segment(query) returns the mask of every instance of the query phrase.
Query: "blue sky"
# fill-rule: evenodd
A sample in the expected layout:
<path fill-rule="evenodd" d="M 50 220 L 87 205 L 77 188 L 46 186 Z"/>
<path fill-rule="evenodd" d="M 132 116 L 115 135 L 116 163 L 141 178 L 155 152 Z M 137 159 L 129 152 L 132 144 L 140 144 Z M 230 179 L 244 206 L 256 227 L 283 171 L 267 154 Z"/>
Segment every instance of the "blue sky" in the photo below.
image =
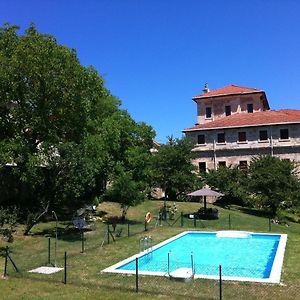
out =
<path fill-rule="evenodd" d="M 104 78 L 107 88 L 116 96 L 122 100 L 122 108 L 126 109 L 136 121 L 144 121 L 155 128 L 157 142 L 165 142 L 167 136 L 181 137 L 181 130 L 196 123 L 196 105 L 190 98 L 200 93 L 207 81 L 211 90 L 232 84 L 264 89 L 272 109 L 287 108 L 300 109 L 300 1 L 294 0 L 218 0 L 84 0 L 26 0 L 0 0 L 0 24 L 7 22 L 21 26 L 21 34 L 33 21 L 40 32 L 54 35 L 60 43 L 77 50 L 78 57 L 83 65 L 93 65 Z"/>

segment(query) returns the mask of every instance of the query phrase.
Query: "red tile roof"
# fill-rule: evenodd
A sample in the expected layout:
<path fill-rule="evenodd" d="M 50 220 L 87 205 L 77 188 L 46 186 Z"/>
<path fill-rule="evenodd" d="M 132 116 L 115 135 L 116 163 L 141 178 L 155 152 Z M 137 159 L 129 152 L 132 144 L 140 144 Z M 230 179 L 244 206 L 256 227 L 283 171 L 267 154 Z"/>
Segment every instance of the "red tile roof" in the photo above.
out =
<path fill-rule="evenodd" d="M 264 91 L 255 88 L 243 87 L 235 85 L 229 85 L 222 88 L 208 92 L 209 93 L 203 93 L 192 98 L 193 100 L 202 98 L 213 97 L 228 95 L 237 94 L 257 93 L 259 92 L 264 93 Z"/>
<path fill-rule="evenodd" d="M 225 117 L 219 118 L 213 121 L 204 124 L 200 124 L 190 128 L 184 129 L 183 132 L 198 130 L 206 130 L 219 128 L 242 127 L 277 124 L 292 123 L 300 123 L 300 110 L 283 109 L 281 110 L 272 110 L 260 112 L 250 113 L 238 113 Z"/>

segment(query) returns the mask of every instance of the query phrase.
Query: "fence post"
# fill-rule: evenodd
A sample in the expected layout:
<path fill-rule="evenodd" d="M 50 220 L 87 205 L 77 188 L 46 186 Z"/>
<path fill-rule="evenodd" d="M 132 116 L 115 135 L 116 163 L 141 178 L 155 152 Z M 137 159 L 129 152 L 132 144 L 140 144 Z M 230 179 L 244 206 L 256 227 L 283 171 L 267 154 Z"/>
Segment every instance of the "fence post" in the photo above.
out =
<path fill-rule="evenodd" d="M 110 242 L 110 235 L 109 224 L 107 224 L 107 239 L 108 245 Z"/>
<path fill-rule="evenodd" d="M 219 266 L 219 292 L 220 300 L 222 300 L 222 268 L 220 264 Z"/>
<path fill-rule="evenodd" d="M 81 243 L 82 241 L 81 245 L 82 243 L 82 248 L 81 253 L 84 253 L 84 231 L 82 228 L 81 233 Z"/>
<path fill-rule="evenodd" d="M 229 220 L 228 218 L 229 225 L 229 229 L 231 229 L 231 215 L 229 213 Z"/>
<path fill-rule="evenodd" d="M 269 233 L 271 230 L 271 218 L 269 216 Z"/>
<path fill-rule="evenodd" d="M 196 219 L 194 214 L 194 220 L 193 218 L 194 222 L 194 226 L 196 229 Z"/>
<path fill-rule="evenodd" d="M 183 212 L 181 212 L 181 226 L 182 228 L 184 224 L 183 223 Z"/>
<path fill-rule="evenodd" d="M 52 238 L 48 237 L 48 265 L 52 264 L 51 263 L 51 239 Z"/>
<path fill-rule="evenodd" d="M 67 284 L 67 252 L 65 252 L 64 255 L 64 284 Z"/>
<path fill-rule="evenodd" d="M 4 272 L 4 276 L 5 278 L 7 274 L 7 270 L 8 256 L 8 246 L 6 246 L 5 251 L 5 259 Z"/>
<path fill-rule="evenodd" d="M 136 258 L 136 292 L 138 293 L 139 286 L 138 285 L 138 258 Z"/>

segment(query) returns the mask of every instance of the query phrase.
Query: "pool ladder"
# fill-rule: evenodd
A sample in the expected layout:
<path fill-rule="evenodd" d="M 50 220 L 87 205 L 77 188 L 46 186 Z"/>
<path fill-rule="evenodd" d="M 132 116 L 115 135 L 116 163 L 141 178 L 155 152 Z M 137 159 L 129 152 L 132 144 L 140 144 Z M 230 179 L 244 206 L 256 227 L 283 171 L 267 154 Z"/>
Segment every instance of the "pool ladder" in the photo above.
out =
<path fill-rule="evenodd" d="M 142 238 L 141 237 L 139 244 L 140 248 L 140 252 L 143 252 L 147 250 L 147 253 L 151 253 L 152 251 L 152 245 L 153 241 L 151 236 L 146 236 Z"/>

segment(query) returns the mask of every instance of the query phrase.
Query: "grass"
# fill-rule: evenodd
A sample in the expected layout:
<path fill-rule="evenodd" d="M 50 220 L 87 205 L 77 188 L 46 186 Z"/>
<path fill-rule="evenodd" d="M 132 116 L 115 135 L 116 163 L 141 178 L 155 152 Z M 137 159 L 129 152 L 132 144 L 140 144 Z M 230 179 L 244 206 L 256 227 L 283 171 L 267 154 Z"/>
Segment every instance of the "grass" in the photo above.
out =
<path fill-rule="evenodd" d="M 135 294 L 135 277 L 116 274 L 100 273 L 103 269 L 138 252 L 140 238 L 145 236 L 143 220 L 146 213 L 150 211 L 153 217 L 157 215 L 161 201 L 147 201 L 138 206 L 129 209 L 127 217 L 131 222 L 130 229 L 130 237 L 127 237 L 127 225 L 118 225 L 117 229 L 123 226 L 122 235 L 115 243 L 105 244 L 101 247 L 106 231 L 106 225 L 101 222 L 97 222 L 96 229 L 85 233 L 85 253 L 81 253 L 81 242 L 80 235 L 75 231 L 64 232 L 67 222 L 59 222 L 59 236 L 57 256 L 57 264 L 63 266 L 64 251 L 68 252 L 68 284 L 62 284 L 63 272 L 52 275 L 33 274 L 26 272 L 30 269 L 47 264 L 47 254 L 48 236 L 55 237 L 55 222 L 41 223 L 34 227 L 32 236 L 24 237 L 19 233 L 15 236 L 15 240 L 10 246 L 12 257 L 21 270 L 20 274 L 16 273 L 10 263 L 8 268 L 9 276 L 5 279 L 0 279 L 1 294 L 5 295 L 5 299 L 95 299 L 151 299 L 155 298 L 168 299 L 218 299 L 219 295 L 218 281 L 199 279 L 186 283 L 172 282 L 166 278 L 150 276 L 139 277 L 140 292 Z M 254 283 L 223 282 L 223 295 L 225 299 L 300 299 L 300 255 L 299 251 L 300 233 L 300 224 L 291 222 L 287 226 L 272 224 L 271 232 L 288 233 L 288 239 L 283 268 L 281 285 L 266 285 Z M 220 216 L 219 220 L 196 221 L 197 230 L 212 230 L 229 229 L 229 224 L 233 230 L 247 230 L 259 232 L 269 232 L 269 219 L 260 216 L 242 212 L 238 206 L 231 209 L 219 208 Z M 155 244 L 160 242 L 185 230 L 195 230 L 193 220 L 185 220 L 183 228 L 179 218 L 172 228 L 166 224 L 155 227 L 156 220 L 153 218 L 147 235 L 151 235 Z M 118 205 L 110 203 L 105 203 L 100 205 L 99 209 L 108 212 L 108 215 L 120 215 L 120 209 Z M 195 211 L 201 206 L 197 203 L 177 203 L 178 211 L 186 213 Z M 54 260 L 54 240 L 52 237 L 51 247 L 52 263 Z M 0 258 L 0 271 L 4 269 L 4 260 Z M 0 247 L 7 246 L 5 242 L 0 242 Z M 181 213 L 177 213 L 175 220 L 170 222 L 174 222 Z"/>

